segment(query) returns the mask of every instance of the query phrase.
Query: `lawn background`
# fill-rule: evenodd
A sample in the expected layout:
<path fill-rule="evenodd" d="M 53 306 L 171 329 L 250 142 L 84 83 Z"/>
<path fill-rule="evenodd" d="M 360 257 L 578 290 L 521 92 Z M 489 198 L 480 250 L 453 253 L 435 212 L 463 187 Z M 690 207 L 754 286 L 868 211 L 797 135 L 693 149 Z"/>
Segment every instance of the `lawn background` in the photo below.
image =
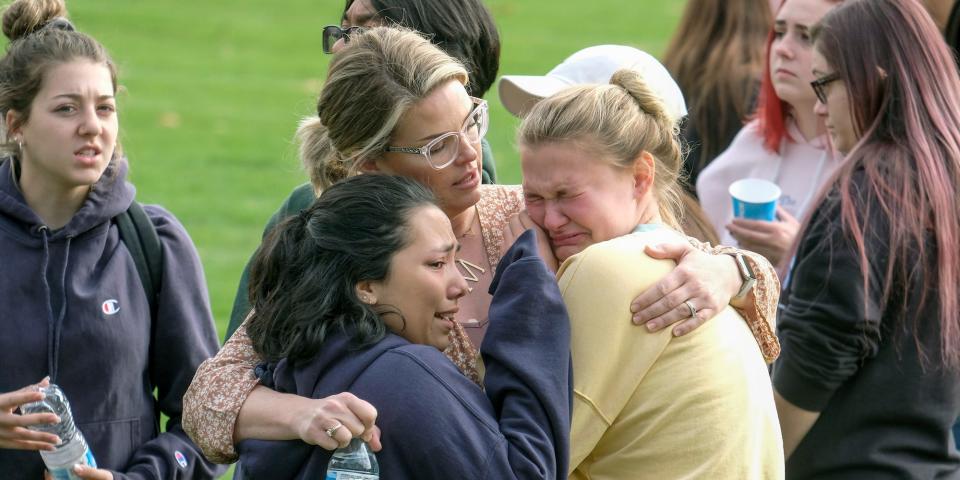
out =
<path fill-rule="evenodd" d="M 320 50 L 320 32 L 323 25 L 339 22 L 343 1 L 289 0 L 76 0 L 66 3 L 78 29 L 94 36 L 106 46 L 118 65 L 123 91 L 120 96 L 121 140 L 131 163 L 131 175 L 141 202 L 162 204 L 181 220 L 193 238 L 204 265 L 218 331 L 224 334 L 241 269 L 259 242 L 264 223 L 293 187 L 305 181 L 292 139 L 299 118 L 312 112 L 330 59 Z M 594 0 L 582 2 L 535 0 L 488 0 L 487 4 L 499 25 L 502 43 L 501 74 L 542 74 L 579 48 L 604 43 L 628 44 L 661 55 L 686 3 L 682 0 Z M 488 135 L 495 154 L 500 183 L 519 183 L 520 177 L 513 137 L 517 122 L 500 106 L 495 87 L 485 96 L 491 105 L 492 127 Z"/>

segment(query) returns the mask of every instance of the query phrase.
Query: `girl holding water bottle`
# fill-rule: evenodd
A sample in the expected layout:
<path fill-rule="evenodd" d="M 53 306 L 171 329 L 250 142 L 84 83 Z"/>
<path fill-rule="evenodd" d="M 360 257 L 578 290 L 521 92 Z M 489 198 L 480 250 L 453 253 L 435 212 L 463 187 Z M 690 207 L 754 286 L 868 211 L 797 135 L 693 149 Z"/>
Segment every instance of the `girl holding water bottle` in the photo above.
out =
<path fill-rule="evenodd" d="M 198 365 L 217 350 L 217 341 L 200 263 L 190 238 L 172 214 L 157 206 L 142 207 L 158 239 L 162 251 L 161 274 L 153 311 L 125 239 L 121 240 L 114 219 L 133 205 L 134 188 L 125 181 L 127 167 L 118 145 L 117 83 L 115 65 L 99 42 L 73 28 L 62 0 L 17 0 L 3 12 L 3 32 L 11 41 L 0 63 L 0 110 L 3 156 L 0 160 L 0 324 L 4 333 L 0 340 L 0 473 L 4 479 L 43 479 L 45 465 L 37 451 L 53 451 L 63 438 L 28 429 L 61 421 L 50 413 L 21 415 L 23 405 L 42 399 L 34 384 L 42 378 L 61 387 L 71 403 L 73 421 L 85 437 L 99 468 L 77 467 L 72 474 L 84 479 L 210 479 L 221 471 L 205 460 L 180 426 L 181 398 Z M 161 434 L 161 413 L 170 418 Z"/>

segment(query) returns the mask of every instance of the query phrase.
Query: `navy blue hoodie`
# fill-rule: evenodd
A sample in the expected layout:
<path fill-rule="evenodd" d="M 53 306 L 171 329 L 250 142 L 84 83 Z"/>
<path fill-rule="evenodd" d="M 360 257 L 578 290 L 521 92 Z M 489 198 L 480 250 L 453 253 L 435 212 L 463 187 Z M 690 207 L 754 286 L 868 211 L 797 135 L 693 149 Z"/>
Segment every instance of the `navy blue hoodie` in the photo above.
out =
<path fill-rule="evenodd" d="M 101 178 L 68 224 L 51 232 L 26 203 L 12 177 L 10 160 L 0 160 L 0 364 L 0 392 L 8 392 L 32 384 L 49 375 L 65 392 L 72 405 L 75 420 L 87 440 L 100 468 L 114 470 L 116 479 L 211 479 L 219 470 L 208 464 L 180 427 L 181 399 L 199 364 L 215 353 L 218 345 L 200 261 L 188 234 L 170 213 L 156 206 L 144 208 L 156 227 L 163 247 L 163 284 L 159 291 L 157 320 L 151 324 L 148 302 L 133 261 L 110 218 L 126 210 L 133 200 L 135 189 L 125 181 L 126 165 L 121 163 L 115 176 Z M 44 467 L 37 451 L 0 450 L 0 478 L 41 480 Z M 159 434 L 160 412 L 170 417 L 166 433 Z"/>
<path fill-rule="evenodd" d="M 369 348 L 357 350 L 342 332 L 331 336 L 312 360 L 295 365 L 284 360 L 267 367 L 260 380 L 276 390 L 320 399 L 347 390 L 377 407 L 383 450 L 377 454 L 382 479 L 448 480 L 453 479 L 566 479 L 569 446 L 570 386 L 569 320 L 554 276 L 537 256 L 533 232 L 526 232 L 501 260 L 490 290 L 494 294 L 489 312 L 489 327 L 481 347 L 486 369 L 485 392 L 465 377 L 437 348 L 425 345 L 415 345 L 393 334 Z M 237 445 L 246 478 L 267 479 L 323 479 L 331 452 L 301 442 L 248 440 Z"/>

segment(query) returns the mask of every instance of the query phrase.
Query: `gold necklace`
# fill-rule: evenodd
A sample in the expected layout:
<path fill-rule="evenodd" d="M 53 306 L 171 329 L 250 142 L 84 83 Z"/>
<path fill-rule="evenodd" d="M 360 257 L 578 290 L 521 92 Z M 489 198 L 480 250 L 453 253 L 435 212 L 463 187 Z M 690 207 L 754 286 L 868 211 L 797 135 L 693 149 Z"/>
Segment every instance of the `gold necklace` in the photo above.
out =
<path fill-rule="evenodd" d="M 476 283 L 480 281 L 479 276 L 485 273 L 485 269 L 467 260 L 461 258 L 456 260 L 456 264 L 458 265 L 458 269 L 465 280 Z M 459 236 L 459 238 L 476 235 L 475 228 L 479 223 L 479 211 L 475 204 L 474 209 L 475 215 L 468 230 Z M 468 287 L 468 293 L 472 293 L 473 289 L 472 287 Z"/>
<path fill-rule="evenodd" d="M 479 274 L 485 273 L 485 269 L 464 259 L 457 259 L 456 262 L 461 269 L 461 273 L 467 281 L 479 282 Z"/>
<path fill-rule="evenodd" d="M 479 213 L 476 206 L 474 206 L 474 216 L 470 223 L 469 228 L 458 236 L 460 238 L 476 235 L 476 230 L 478 226 L 479 222 Z"/>

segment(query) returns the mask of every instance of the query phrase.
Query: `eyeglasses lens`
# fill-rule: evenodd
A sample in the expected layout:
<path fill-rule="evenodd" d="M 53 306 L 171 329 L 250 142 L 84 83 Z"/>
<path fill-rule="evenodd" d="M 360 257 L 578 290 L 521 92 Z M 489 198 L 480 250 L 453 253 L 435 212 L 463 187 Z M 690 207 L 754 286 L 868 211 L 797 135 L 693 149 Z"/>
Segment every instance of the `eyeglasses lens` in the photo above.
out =
<path fill-rule="evenodd" d="M 430 144 L 426 152 L 426 156 L 429 163 L 436 169 L 441 169 L 451 164 L 456 157 L 459 151 L 460 141 L 459 135 L 447 135 L 436 140 Z"/>
<path fill-rule="evenodd" d="M 327 54 L 332 53 L 332 47 L 339 39 L 343 37 L 344 33 L 339 27 L 332 25 L 324 27 L 322 34 L 322 42 L 323 52 Z"/>
<path fill-rule="evenodd" d="M 481 104 L 476 106 L 467 118 L 461 130 L 461 135 L 451 134 L 437 139 L 435 144 L 431 144 L 426 154 L 428 162 L 436 169 L 441 169 L 451 164 L 456 158 L 458 154 L 462 135 L 470 143 L 477 143 L 484 137 L 487 131 L 489 122 L 489 116 L 486 104 Z"/>

